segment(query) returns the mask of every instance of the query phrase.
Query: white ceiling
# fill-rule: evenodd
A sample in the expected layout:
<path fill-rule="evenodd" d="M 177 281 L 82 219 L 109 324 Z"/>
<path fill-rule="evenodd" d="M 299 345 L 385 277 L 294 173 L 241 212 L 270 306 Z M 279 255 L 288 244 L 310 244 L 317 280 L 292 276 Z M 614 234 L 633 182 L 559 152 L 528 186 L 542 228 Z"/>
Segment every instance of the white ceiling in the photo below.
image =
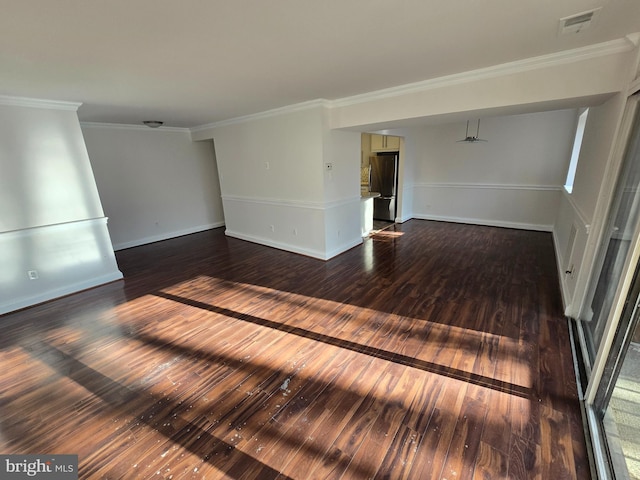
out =
<path fill-rule="evenodd" d="M 0 0 L 0 94 L 80 102 L 79 116 L 82 121 L 137 124 L 146 119 L 159 119 L 171 126 L 192 127 L 319 98 L 332 100 L 372 91 L 616 39 L 640 30 L 640 0 L 627 0 L 181 0 Z M 571 36 L 557 36 L 559 18 L 597 7 L 602 7 L 596 26 Z"/>

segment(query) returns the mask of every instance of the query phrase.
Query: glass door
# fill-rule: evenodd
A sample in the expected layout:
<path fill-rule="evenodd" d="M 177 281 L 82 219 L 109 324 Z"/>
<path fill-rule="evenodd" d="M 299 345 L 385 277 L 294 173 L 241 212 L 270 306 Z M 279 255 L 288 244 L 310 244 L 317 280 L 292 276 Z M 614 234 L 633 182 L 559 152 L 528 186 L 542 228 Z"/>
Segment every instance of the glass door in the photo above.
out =
<path fill-rule="evenodd" d="M 602 425 L 607 441 L 608 454 L 615 479 L 627 479 L 640 480 L 640 331 L 638 319 L 638 304 L 636 300 L 630 324 L 616 338 L 620 344 L 615 346 L 618 354 L 612 357 L 605 376 L 605 381 L 596 396 L 596 407 L 601 411 Z"/>
<path fill-rule="evenodd" d="M 601 435 L 601 445 L 602 455 L 608 465 L 608 476 L 617 479 L 625 479 L 640 480 L 640 269 L 636 268 L 631 286 L 620 317 L 601 379 L 595 390 L 595 397 L 590 408 L 598 423 L 597 427 Z"/>
<path fill-rule="evenodd" d="M 640 218 L 640 135 L 639 111 L 636 106 L 638 101 L 634 98 L 630 104 L 635 111 L 633 125 L 613 196 L 600 249 L 599 275 L 595 277 L 590 287 L 591 303 L 584 326 L 587 348 L 590 364 L 593 364 L 602 342 L 605 329 L 614 305 L 623 272 L 628 265 L 627 256 L 632 245 L 633 235 Z"/>
<path fill-rule="evenodd" d="M 624 143 L 619 171 L 610 204 L 595 269 L 596 274 L 590 286 L 587 305 L 591 308 L 580 326 L 585 338 L 587 358 L 591 370 L 584 398 L 598 473 L 601 478 L 640 479 L 640 326 L 640 216 L 640 123 L 639 94 L 629 98 L 621 132 Z"/>

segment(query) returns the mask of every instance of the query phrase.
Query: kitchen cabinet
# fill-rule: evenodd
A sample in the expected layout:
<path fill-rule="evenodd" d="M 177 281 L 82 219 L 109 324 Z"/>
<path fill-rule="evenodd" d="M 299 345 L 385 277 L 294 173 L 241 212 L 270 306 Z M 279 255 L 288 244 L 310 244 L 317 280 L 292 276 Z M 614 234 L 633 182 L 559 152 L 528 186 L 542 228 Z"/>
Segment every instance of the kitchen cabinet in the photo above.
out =
<path fill-rule="evenodd" d="M 398 151 L 400 147 L 400 137 L 394 136 L 380 135 L 373 134 L 371 137 L 371 152 L 384 151 Z"/>

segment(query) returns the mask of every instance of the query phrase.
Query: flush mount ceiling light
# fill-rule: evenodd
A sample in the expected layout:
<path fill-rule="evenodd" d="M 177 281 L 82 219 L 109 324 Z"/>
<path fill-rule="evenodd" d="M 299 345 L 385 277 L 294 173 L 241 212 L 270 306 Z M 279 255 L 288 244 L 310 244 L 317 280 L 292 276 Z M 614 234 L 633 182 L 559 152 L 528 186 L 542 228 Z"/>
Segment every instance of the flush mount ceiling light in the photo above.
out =
<path fill-rule="evenodd" d="M 147 120 L 149 121 L 143 121 L 143 124 L 151 128 L 157 128 L 163 125 L 165 123 L 162 121 L 153 121 Z"/>
<path fill-rule="evenodd" d="M 466 131 L 465 138 L 461 140 L 458 140 L 457 143 L 465 142 L 468 143 L 483 142 L 487 142 L 487 140 L 479 138 L 479 131 L 480 119 L 478 119 L 477 124 L 477 129 L 476 136 L 470 136 L 469 133 L 469 120 L 467 120 L 466 127 Z"/>

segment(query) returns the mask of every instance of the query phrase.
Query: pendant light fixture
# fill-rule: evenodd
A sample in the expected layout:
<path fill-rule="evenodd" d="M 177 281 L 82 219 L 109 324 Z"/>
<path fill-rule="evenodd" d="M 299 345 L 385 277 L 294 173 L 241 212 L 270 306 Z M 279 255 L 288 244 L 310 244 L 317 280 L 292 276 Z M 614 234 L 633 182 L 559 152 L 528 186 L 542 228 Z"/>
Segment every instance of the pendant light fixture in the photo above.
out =
<path fill-rule="evenodd" d="M 478 119 L 477 123 L 477 127 L 476 136 L 470 136 L 469 133 L 469 120 L 467 120 L 466 127 L 466 131 L 465 138 L 461 140 L 458 140 L 457 143 L 461 143 L 464 142 L 468 143 L 483 142 L 487 142 L 487 140 L 479 138 L 479 133 L 480 119 Z"/>
<path fill-rule="evenodd" d="M 163 125 L 164 123 L 163 121 L 151 120 L 146 120 L 148 121 L 143 121 L 143 124 L 151 128 L 157 128 Z"/>

